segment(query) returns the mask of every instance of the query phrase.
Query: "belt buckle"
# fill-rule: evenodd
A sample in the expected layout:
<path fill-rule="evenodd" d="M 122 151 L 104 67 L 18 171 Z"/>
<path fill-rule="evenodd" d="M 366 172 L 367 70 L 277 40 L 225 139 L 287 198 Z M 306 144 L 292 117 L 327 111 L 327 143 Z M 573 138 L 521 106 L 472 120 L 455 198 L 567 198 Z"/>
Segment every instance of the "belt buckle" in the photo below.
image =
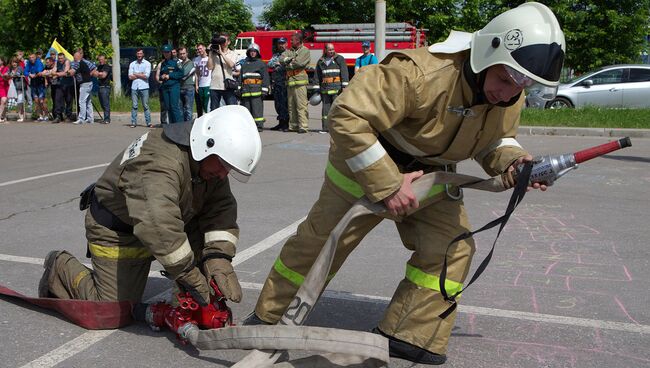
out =
<path fill-rule="evenodd" d="M 458 195 L 454 195 L 450 192 L 449 188 L 450 190 L 451 185 L 447 184 L 445 184 L 445 191 L 449 198 L 453 200 L 462 200 L 464 196 L 463 191 L 461 187 L 458 187 Z M 444 165 L 444 171 L 446 172 L 450 172 L 449 169 L 449 165 Z"/>

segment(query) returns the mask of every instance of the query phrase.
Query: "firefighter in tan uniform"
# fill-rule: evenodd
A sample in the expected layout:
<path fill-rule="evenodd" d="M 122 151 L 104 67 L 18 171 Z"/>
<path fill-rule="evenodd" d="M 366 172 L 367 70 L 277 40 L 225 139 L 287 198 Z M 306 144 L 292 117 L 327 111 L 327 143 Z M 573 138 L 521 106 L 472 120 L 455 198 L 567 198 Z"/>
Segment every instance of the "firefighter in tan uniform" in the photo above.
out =
<path fill-rule="evenodd" d="M 308 133 L 308 105 L 307 94 L 308 76 L 305 70 L 310 61 L 310 52 L 303 44 L 303 37 L 301 33 L 294 33 L 291 39 L 292 47 L 284 52 L 280 58 L 280 62 L 285 66 L 286 72 L 288 96 L 289 119 L 289 130 L 304 133 Z"/>
<path fill-rule="evenodd" d="M 322 57 L 318 60 L 316 70 L 316 76 L 318 84 L 315 88 L 321 97 L 322 105 L 322 128 L 321 132 L 329 132 L 329 128 L 328 115 L 332 104 L 336 98 L 349 83 L 348 70 L 345 60 L 342 56 L 336 53 L 333 43 L 327 43 L 324 48 Z"/>
<path fill-rule="evenodd" d="M 294 235 L 286 242 L 265 283 L 254 312 L 246 319 L 245 324 L 274 323 L 280 319 L 332 230 L 352 204 L 364 195 L 374 202 L 382 201 L 390 211 L 404 246 L 413 252 L 406 264 L 405 274 L 375 332 L 383 334 L 389 339 L 390 355 L 425 364 L 445 363 L 448 340 L 454 324 L 455 311 L 443 319 L 437 317 L 449 307 L 439 291 L 439 277 L 448 245 L 454 237 L 470 229 L 459 190 L 439 185 L 432 187 L 427 199 L 418 204 L 411 189 L 411 182 L 424 173 L 439 170 L 454 170 L 457 162 L 471 158 L 476 160 L 489 175 L 503 175 L 512 186 L 514 167 L 532 158 L 515 140 L 524 98 L 523 89 L 537 83 L 540 92 L 550 98 L 558 85 L 565 47 L 564 36 L 554 15 L 546 6 L 536 3 L 526 3 L 497 17 L 476 33 L 453 32 L 448 40 L 430 47 L 390 54 L 379 66 L 367 69 L 352 80 L 347 88 L 337 99 L 330 112 L 331 146 L 320 197 Z M 467 275 L 475 244 L 469 239 L 450 245 L 447 257 L 446 290 L 452 294 L 461 288 Z M 340 239 L 329 277 L 334 276 L 352 250 L 383 219 L 373 214 L 353 220 Z M 420 206 L 420 210 L 406 217 L 406 211 Z M 535 183 L 534 188 L 547 189 Z"/>
<path fill-rule="evenodd" d="M 137 139 L 111 163 L 93 187 L 86 190 L 82 199 L 83 207 L 89 204 L 85 222 L 88 251 L 93 267 L 92 271 L 66 251 L 51 251 L 44 262 L 45 270 L 39 286 L 39 296 L 100 301 L 140 301 L 145 287 L 151 261 L 155 259 L 164 267 L 165 274 L 183 290 L 189 292 L 202 304 L 207 304 L 210 294 L 209 281 L 213 278 L 226 297 L 235 302 L 241 301 L 241 287 L 231 264 L 239 234 L 236 201 L 230 189 L 227 174 L 245 179 L 251 175 L 261 155 L 261 141 L 252 117 L 245 107 L 235 105 L 219 108 L 191 122 L 168 125 L 163 129 L 151 130 Z"/>

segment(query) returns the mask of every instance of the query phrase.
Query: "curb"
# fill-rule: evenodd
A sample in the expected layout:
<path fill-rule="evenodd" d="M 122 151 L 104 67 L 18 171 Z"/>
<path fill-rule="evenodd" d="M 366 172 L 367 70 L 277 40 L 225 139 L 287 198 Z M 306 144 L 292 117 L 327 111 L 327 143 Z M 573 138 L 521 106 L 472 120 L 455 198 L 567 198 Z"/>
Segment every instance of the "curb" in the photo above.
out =
<path fill-rule="evenodd" d="M 650 129 L 634 129 L 612 128 L 585 128 L 563 127 L 542 127 L 520 126 L 518 129 L 518 135 L 531 135 L 566 136 L 582 136 L 605 137 L 621 137 L 644 138 L 650 138 Z"/>
<path fill-rule="evenodd" d="M 612 128 L 590 128 L 568 127 L 554 127 L 532 126 L 520 126 L 518 129 L 518 135 L 525 135 L 532 136 L 536 135 L 557 136 L 579 136 L 602 137 L 617 137 L 646 138 L 650 138 L 650 129 L 634 129 Z M 112 112 L 110 116 L 129 117 L 130 119 L 130 112 Z M 159 117 L 159 112 L 151 112 L 152 116 Z M 139 116 L 141 116 L 143 112 L 139 112 Z M 272 116 L 264 116 L 270 119 Z"/>

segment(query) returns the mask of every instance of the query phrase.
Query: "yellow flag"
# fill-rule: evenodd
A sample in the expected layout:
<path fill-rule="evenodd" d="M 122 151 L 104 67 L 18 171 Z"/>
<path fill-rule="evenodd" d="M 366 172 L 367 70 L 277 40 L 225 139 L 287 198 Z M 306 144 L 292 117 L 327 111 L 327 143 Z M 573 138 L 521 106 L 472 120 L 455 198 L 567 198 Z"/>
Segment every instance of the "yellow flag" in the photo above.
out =
<path fill-rule="evenodd" d="M 52 50 L 53 51 L 57 54 L 59 53 L 63 53 L 67 59 L 71 61 L 73 60 L 73 56 L 59 44 L 57 40 L 55 39 L 52 44 L 50 48 L 50 54 Z"/>

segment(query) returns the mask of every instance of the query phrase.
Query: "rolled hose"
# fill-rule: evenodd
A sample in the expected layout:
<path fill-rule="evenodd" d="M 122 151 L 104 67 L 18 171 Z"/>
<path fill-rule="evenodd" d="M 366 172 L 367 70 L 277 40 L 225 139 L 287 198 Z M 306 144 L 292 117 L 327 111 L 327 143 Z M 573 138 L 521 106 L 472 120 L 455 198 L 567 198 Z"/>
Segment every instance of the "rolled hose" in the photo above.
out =
<path fill-rule="evenodd" d="M 373 333 L 318 327 L 302 326 L 318 299 L 327 279 L 339 238 L 354 218 L 369 214 L 390 217 L 382 202 L 372 203 L 365 197 L 354 204 L 343 217 L 331 233 L 291 304 L 299 307 L 300 317 L 286 311 L 278 325 L 239 326 L 208 330 L 201 330 L 194 324 L 184 324 L 177 333 L 197 348 L 202 350 L 225 349 L 256 349 L 232 367 L 237 368 L 272 367 L 279 358 L 282 350 L 303 350 L 325 352 L 329 354 L 300 359 L 302 367 L 316 367 L 317 363 L 326 364 L 336 363 L 340 366 L 354 365 L 358 367 L 377 367 L 384 366 L 389 362 L 388 341 L 385 337 Z M 423 201 L 428 195 L 433 185 L 447 184 L 493 192 L 499 192 L 505 190 L 501 177 L 485 179 L 460 174 L 444 172 L 435 172 L 423 176 L 412 183 L 412 189 L 418 200 Z"/>

